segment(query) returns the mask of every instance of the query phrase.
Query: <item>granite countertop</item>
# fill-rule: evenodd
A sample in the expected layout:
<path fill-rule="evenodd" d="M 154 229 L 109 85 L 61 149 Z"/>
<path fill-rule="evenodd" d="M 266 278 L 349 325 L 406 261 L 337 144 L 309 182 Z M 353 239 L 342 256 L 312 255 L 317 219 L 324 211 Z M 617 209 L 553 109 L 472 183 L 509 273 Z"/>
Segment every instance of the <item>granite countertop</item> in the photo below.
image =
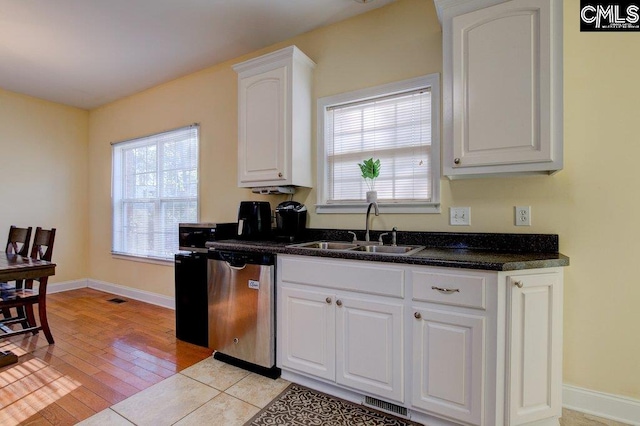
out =
<path fill-rule="evenodd" d="M 569 266 L 569 258 L 558 252 L 558 236 L 554 234 L 499 234 L 398 232 L 398 245 L 418 245 L 426 248 L 412 255 L 398 255 L 367 253 L 347 251 L 310 249 L 290 246 L 303 241 L 350 241 L 347 231 L 333 230 L 309 230 L 303 239 L 294 243 L 281 241 L 220 240 L 207 243 L 209 249 L 244 251 L 251 252 L 311 256 L 418 265 L 473 269 L 501 271 Z M 377 242 L 377 237 L 383 230 L 372 234 L 372 240 Z"/>

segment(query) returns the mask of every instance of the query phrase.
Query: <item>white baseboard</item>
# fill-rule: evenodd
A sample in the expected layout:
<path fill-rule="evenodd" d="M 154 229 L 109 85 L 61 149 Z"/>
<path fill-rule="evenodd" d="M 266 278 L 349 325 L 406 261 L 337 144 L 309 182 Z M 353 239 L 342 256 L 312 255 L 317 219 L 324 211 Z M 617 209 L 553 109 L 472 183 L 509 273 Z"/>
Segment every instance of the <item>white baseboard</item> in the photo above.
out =
<path fill-rule="evenodd" d="M 565 384 L 563 387 L 563 406 L 566 408 L 588 414 L 637 426 L 640 425 L 640 400 L 633 399 L 621 396 L 591 390 Z"/>
<path fill-rule="evenodd" d="M 60 292 L 84 288 L 88 287 L 88 279 L 82 279 L 80 280 L 69 281 L 56 283 L 51 283 L 47 285 L 47 294 L 57 293 Z"/>
<path fill-rule="evenodd" d="M 97 280 L 88 279 L 88 287 L 91 288 L 141 301 L 171 309 L 175 309 L 175 300 L 174 298 L 146 291 Z"/>
<path fill-rule="evenodd" d="M 175 310 L 175 300 L 174 298 L 146 291 L 102 281 L 90 279 L 81 279 L 79 280 L 69 281 L 49 284 L 47 288 L 47 294 L 49 294 L 83 288 L 91 288 L 113 294 L 129 298 Z"/>

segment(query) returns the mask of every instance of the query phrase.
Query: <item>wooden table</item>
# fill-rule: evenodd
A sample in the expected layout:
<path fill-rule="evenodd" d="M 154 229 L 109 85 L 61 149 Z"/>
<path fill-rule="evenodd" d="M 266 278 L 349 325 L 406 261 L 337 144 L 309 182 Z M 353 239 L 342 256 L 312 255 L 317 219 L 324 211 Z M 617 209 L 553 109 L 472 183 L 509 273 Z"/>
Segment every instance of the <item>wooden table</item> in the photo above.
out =
<path fill-rule="evenodd" d="M 56 264 L 47 261 L 34 259 L 13 254 L 2 253 L 0 256 L 0 282 L 4 282 L 25 279 L 37 279 L 43 277 L 47 277 L 55 274 L 55 270 Z"/>
<path fill-rule="evenodd" d="M 45 336 L 50 344 L 54 343 L 48 324 L 46 313 L 46 292 L 48 277 L 55 274 L 55 270 L 56 264 L 47 261 L 29 258 L 13 254 L 0 253 L 0 282 L 7 282 L 17 280 L 38 280 L 40 284 L 37 296 L 38 309 L 40 318 L 40 326 L 35 325 L 35 320 L 30 321 L 31 326 L 22 330 L 13 331 L 0 321 L 0 328 L 4 334 L 0 333 L 0 337 L 8 337 L 13 335 L 39 331 L 43 330 Z M 3 307 L 7 308 L 20 306 L 18 301 L 14 301 L 8 300 L 2 302 Z M 33 318 L 32 310 L 27 310 L 28 318 Z"/>

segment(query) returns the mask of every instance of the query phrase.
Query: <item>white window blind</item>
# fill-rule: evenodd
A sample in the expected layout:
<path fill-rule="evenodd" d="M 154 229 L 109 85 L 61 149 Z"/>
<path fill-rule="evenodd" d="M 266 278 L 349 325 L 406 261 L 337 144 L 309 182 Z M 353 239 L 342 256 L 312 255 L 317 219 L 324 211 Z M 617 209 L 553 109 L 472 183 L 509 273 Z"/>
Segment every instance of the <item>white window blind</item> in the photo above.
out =
<path fill-rule="evenodd" d="M 198 160 L 199 126 L 195 124 L 182 128 L 113 144 L 113 170 L 112 179 L 113 227 L 112 253 L 116 254 L 163 259 L 170 259 L 178 250 L 178 222 L 198 222 Z"/>
<path fill-rule="evenodd" d="M 440 167 L 439 112 L 440 94 L 438 73 L 409 79 L 318 99 L 318 184 L 316 213 L 362 213 L 369 187 L 362 177 L 358 164 L 370 158 L 380 159 L 381 165 L 380 176 L 376 179 L 375 188 L 381 211 L 393 213 L 440 213 Z"/>
<path fill-rule="evenodd" d="M 357 164 L 368 158 L 381 159 L 380 175 L 375 184 L 379 203 L 433 203 L 433 179 L 437 179 L 433 169 L 432 130 L 432 91 L 429 85 L 397 93 L 383 94 L 363 100 L 350 101 L 326 106 L 324 111 L 325 183 L 326 187 L 324 204 L 333 204 L 363 203 L 369 189 L 362 177 Z"/>

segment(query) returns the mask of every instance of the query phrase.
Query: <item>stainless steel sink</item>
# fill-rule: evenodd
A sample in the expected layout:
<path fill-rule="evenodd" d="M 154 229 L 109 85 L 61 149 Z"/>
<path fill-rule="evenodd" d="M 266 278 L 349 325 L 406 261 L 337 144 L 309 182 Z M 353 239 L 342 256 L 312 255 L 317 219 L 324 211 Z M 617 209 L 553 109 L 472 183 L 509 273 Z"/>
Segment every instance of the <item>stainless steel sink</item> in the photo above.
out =
<path fill-rule="evenodd" d="M 341 242 L 315 241 L 317 242 L 304 243 L 296 244 L 288 246 L 294 248 L 304 248 L 326 250 L 347 250 L 352 249 L 357 247 L 357 245 L 351 243 Z"/>
<path fill-rule="evenodd" d="M 395 246 L 373 245 L 367 245 L 365 246 L 361 246 L 353 250 L 360 251 L 368 253 L 382 254 L 405 255 L 410 255 L 416 253 L 421 250 L 425 248 L 424 246 Z"/>
<path fill-rule="evenodd" d="M 363 242 L 350 243 L 348 242 L 314 241 L 315 242 L 300 243 L 287 246 L 293 248 L 299 248 L 320 250 L 327 251 L 348 251 L 359 252 L 365 254 L 375 254 L 398 255 L 406 256 L 411 255 L 425 248 L 424 246 L 386 246 L 373 242 L 368 242 L 363 245 Z"/>

